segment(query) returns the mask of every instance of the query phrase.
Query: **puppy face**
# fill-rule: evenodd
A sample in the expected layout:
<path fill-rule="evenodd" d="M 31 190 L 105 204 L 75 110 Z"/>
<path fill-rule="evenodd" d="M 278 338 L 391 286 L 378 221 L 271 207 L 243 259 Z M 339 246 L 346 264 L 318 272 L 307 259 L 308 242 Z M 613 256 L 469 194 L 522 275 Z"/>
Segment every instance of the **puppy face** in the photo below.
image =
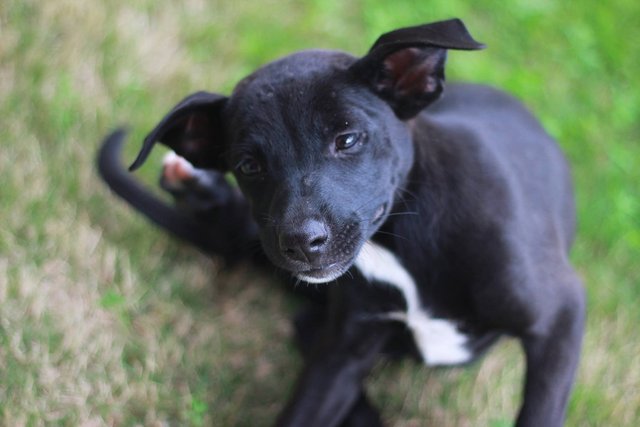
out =
<path fill-rule="evenodd" d="M 395 193 L 406 177 L 412 163 L 413 151 L 407 126 L 398 119 L 390 107 L 350 73 L 349 68 L 356 59 L 342 53 L 312 51 L 295 54 L 268 65 L 246 78 L 238 85 L 223 112 L 228 147 L 226 159 L 251 207 L 253 216 L 259 227 L 263 248 L 273 263 L 308 282 L 325 282 L 335 279 L 349 268 L 363 244 L 384 221 L 393 204 Z"/>
<path fill-rule="evenodd" d="M 357 59 L 344 53 L 321 51 L 305 51 L 268 64 L 241 81 L 230 97 L 204 92 L 193 93 L 173 108 L 147 137 L 131 170 L 142 165 L 157 140 L 163 143 L 197 167 L 232 171 L 251 206 L 265 252 L 276 265 L 307 281 L 319 283 L 335 279 L 350 267 L 363 244 L 385 220 L 392 207 L 396 193 L 410 170 L 413 159 L 413 147 L 406 122 L 442 94 L 446 49 L 478 49 L 484 47 L 472 39 L 461 21 L 454 19 L 415 27 L 404 28 L 382 35 L 364 57 Z"/>

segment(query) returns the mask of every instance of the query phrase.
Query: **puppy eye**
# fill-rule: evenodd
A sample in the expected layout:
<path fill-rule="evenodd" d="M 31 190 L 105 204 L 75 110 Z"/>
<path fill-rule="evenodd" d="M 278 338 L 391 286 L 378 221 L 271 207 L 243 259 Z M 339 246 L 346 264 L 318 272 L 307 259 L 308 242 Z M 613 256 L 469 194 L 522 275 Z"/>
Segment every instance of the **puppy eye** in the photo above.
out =
<path fill-rule="evenodd" d="M 260 162 L 254 158 L 246 158 L 240 162 L 236 168 L 242 175 L 247 176 L 254 176 L 261 173 L 264 170 Z"/>
<path fill-rule="evenodd" d="M 357 145 L 363 138 L 363 133 L 354 132 L 352 133 L 345 133 L 337 136 L 335 140 L 335 147 L 337 151 L 347 150 Z"/>

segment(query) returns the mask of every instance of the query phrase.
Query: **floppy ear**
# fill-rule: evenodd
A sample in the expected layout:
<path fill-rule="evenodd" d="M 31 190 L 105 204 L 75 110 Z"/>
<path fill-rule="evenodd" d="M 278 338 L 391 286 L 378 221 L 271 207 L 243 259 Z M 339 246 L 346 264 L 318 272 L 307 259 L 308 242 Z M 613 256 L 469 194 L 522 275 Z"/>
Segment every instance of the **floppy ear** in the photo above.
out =
<path fill-rule="evenodd" d="M 222 154 L 224 150 L 224 133 L 222 124 L 221 113 L 227 98 L 221 95 L 204 92 L 198 92 L 188 96 L 173 108 L 147 136 L 136 159 L 130 167 L 130 171 L 137 169 L 143 164 L 157 141 L 169 147 L 196 167 L 203 168 L 227 170 Z"/>
<path fill-rule="evenodd" d="M 359 78 L 365 81 L 376 94 L 388 102 L 399 118 L 405 120 L 411 118 L 441 95 L 445 78 L 444 71 L 447 49 L 466 50 L 476 50 L 486 47 L 474 40 L 460 19 L 452 19 L 423 25 L 399 29 L 382 35 L 371 48 L 368 54 L 353 64 L 350 69 Z"/>

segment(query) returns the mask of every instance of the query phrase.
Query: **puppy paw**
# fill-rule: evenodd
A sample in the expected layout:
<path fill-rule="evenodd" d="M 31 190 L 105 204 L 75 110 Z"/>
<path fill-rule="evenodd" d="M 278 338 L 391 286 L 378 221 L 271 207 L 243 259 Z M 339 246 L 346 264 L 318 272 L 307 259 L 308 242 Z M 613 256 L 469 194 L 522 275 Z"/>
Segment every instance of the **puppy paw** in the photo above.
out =
<path fill-rule="evenodd" d="M 224 174 L 215 170 L 208 170 L 196 168 L 188 161 L 171 150 L 164 157 L 162 171 L 159 182 L 161 188 L 169 193 L 173 198 L 175 203 L 182 211 L 196 215 L 200 213 L 208 213 L 213 209 L 219 208 L 227 205 L 234 199 L 235 191 L 226 180 Z"/>
<path fill-rule="evenodd" d="M 172 151 L 170 151 L 163 157 L 163 167 L 161 180 L 163 185 L 169 190 L 179 190 L 185 188 L 186 182 L 195 180 L 197 174 L 194 166 L 185 159 Z"/>

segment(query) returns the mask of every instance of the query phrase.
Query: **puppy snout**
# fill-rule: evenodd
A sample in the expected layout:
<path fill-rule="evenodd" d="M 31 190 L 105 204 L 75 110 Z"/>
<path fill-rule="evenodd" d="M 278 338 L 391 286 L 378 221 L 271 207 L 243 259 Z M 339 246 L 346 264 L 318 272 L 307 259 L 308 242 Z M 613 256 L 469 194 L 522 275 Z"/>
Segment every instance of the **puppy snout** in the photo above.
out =
<path fill-rule="evenodd" d="M 292 261 L 311 263 L 312 264 L 318 261 L 321 257 L 327 245 L 329 238 L 329 233 L 325 223 L 314 219 L 307 219 L 299 227 L 288 227 L 280 232 L 279 237 L 279 244 L 281 252 L 286 258 Z"/>

